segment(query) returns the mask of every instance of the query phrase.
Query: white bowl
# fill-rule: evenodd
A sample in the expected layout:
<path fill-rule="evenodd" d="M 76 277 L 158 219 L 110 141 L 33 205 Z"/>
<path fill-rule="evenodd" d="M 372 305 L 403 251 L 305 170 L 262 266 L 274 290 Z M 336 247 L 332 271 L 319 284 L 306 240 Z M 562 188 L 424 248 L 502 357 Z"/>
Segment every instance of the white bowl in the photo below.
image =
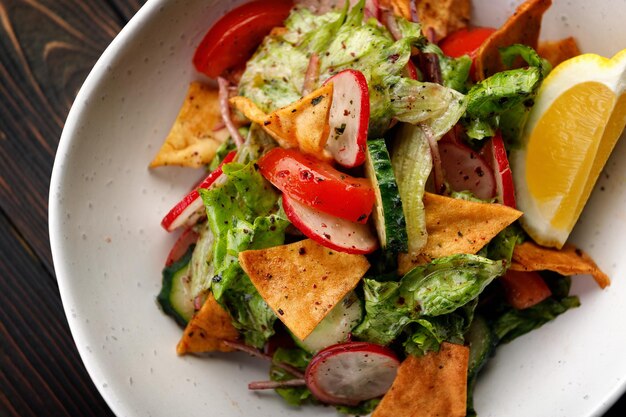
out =
<path fill-rule="evenodd" d="M 175 345 L 182 331 L 156 307 L 155 297 L 160 288 L 161 266 L 175 238 L 160 227 L 160 218 L 189 188 L 202 172 L 172 167 L 153 170 L 146 169 L 173 122 L 190 81 L 197 78 L 190 61 L 195 47 L 216 18 L 237 3 L 211 0 L 149 0 L 106 50 L 83 86 L 68 117 L 55 161 L 50 194 L 50 234 L 55 267 L 68 320 L 82 359 L 104 398 L 118 416 L 303 416 L 336 415 L 332 408 L 306 407 L 299 409 L 287 407 L 272 393 L 250 393 L 246 388 L 249 381 L 267 378 L 267 365 L 237 354 L 212 356 L 208 358 L 176 357 Z M 500 348 L 485 371 L 476 390 L 475 403 L 480 416 L 537 417 L 584 417 L 601 415 L 626 388 L 626 330 L 626 287 L 623 280 L 626 268 L 626 142 L 619 142 L 571 239 L 589 252 L 613 279 L 613 286 L 601 292 L 589 277 L 576 278 L 572 291 L 580 297 L 583 305 L 537 331 Z M 544 37 L 553 38 L 575 35 L 584 51 L 609 55 L 626 46 L 626 25 L 622 24 L 626 6 L 622 1 L 557 1 L 544 18 Z M 478 0 L 475 7 L 475 22 L 482 25 L 500 25 L 518 2 Z"/>

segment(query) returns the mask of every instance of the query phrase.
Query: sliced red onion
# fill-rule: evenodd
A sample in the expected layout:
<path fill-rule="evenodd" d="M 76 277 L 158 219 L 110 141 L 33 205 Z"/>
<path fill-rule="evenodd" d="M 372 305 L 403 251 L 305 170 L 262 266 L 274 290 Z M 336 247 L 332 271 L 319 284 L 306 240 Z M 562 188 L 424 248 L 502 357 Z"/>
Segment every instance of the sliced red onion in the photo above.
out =
<path fill-rule="evenodd" d="M 403 37 L 396 20 L 393 12 L 388 10 L 382 11 L 382 15 L 381 19 L 382 21 L 396 41 L 399 40 Z"/>
<path fill-rule="evenodd" d="M 302 95 L 305 96 L 312 92 L 317 84 L 320 70 L 320 64 L 319 57 L 317 53 L 312 53 L 309 62 L 305 75 L 302 92 Z"/>
<path fill-rule="evenodd" d="M 433 168 L 433 179 L 436 192 L 440 194 L 445 191 L 444 177 L 441 158 L 439 150 L 438 142 L 428 127 L 424 127 L 424 131 L 430 148 L 432 158 Z"/>
<path fill-rule="evenodd" d="M 248 388 L 251 390 L 257 390 L 274 389 L 288 387 L 306 386 L 306 383 L 304 379 L 290 379 L 292 380 L 280 381 L 257 381 L 249 383 Z"/>
<path fill-rule="evenodd" d="M 304 373 L 296 368 L 288 364 L 281 362 L 274 362 L 272 357 L 250 346 L 241 343 L 229 341 L 223 341 L 224 344 L 232 348 L 249 354 L 252 356 L 272 362 L 274 365 L 288 372 L 294 376 L 298 378 L 304 378 Z"/>
<path fill-rule="evenodd" d="M 232 119 L 231 116 L 230 106 L 228 101 L 229 99 L 229 83 L 226 79 L 222 77 L 217 78 L 219 89 L 219 101 L 221 114 L 223 121 L 227 128 L 235 143 L 237 148 L 241 147 L 244 142 L 243 138 L 239 132 Z"/>

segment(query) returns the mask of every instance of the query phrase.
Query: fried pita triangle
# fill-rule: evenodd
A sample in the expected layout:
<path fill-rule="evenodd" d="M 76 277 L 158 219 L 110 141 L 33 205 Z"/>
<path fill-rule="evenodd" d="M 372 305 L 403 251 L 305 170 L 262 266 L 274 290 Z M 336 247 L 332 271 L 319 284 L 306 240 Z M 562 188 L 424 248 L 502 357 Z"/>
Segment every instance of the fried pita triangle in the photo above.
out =
<path fill-rule="evenodd" d="M 433 259 L 456 254 L 475 254 L 501 231 L 520 217 L 522 212 L 500 204 L 481 203 L 447 197 L 425 192 L 423 200 L 425 208 L 426 224 L 428 235 L 427 243 L 418 254 L 401 254 L 399 258 L 399 273 L 403 275 L 415 266 L 429 262 Z"/>
<path fill-rule="evenodd" d="M 586 274 L 592 275 L 599 286 L 604 288 L 610 285 L 610 279 L 595 263 L 589 255 L 572 245 L 567 244 L 561 249 L 546 248 L 529 241 L 516 246 L 513 252 L 512 263 L 509 269 L 519 271 L 535 271 L 548 270 L 567 276 L 571 275 Z"/>
<path fill-rule="evenodd" d="M 505 68 L 501 60 L 499 49 L 505 47 L 515 44 L 522 44 L 537 49 L 543 14 L 551 6 L 552 0 L 527 0 L 517 8 L 513 15 L 495 32 L 482 44 L 476 53 L 474 61 L 476 79 L 480 81 L 498 72 L 505 70 L 510 68 Z M 525 65 L 522 60 L 517 60 L 517 67 Z"/>
<path fill-rule="evenodd" d="M 444 342 L 441 346 L 439 352 L 430 352 L 420 357 L 409 355 L 401 364 L 393 384 L 374 411 L 371 417 L 462 417 L 466 415 L 467 379 L 469 356 L 469 348 L 461 345 Z"/>
<path fill-rule="evenodd" d="M 239 335 L 232 323 L 230 315 L 218 304 L 212 294 L 210 294 L 200 310 L 196 313 L 187 325 L 185 329 L 182 337 L 177 346 L 177 354 L 182 355 L 189 353 L 197 353 L 217 351 L 227 352 L 235 350 L 223 343 L 223 341 L 236 341 Z"/>
<path fill-rule="evenodd" d="M 251 100 L 240 96 L 231 98 L 229 102 L 245 115 L 250 120 L 262 126 L 265 131 L 269 134 L 284 148 L 298 148 L 303 152 L 317 157 L 321 159 L 328 159 L 329 157 L 324 150 L 329 133 L 328 117 L 332 101 L 333 86 L 330 82 L 299 100 L 268 115 L 258 108 Z"/>
<path fill-rule="evenodd" d="M 337 252 L 324 247 L 308 239 L 294 243 L 260 250 L 243 251 L 239 255 L 239 262 L 263 298 L 289 330 L 301 340 L 305 339 L 332 309 L 349 291 L 353 290 L 370 266 L 365 256 Z"/>
<path fill-rule="evenodd" d="M 170 165 L 175 165 L 198 168 L 208 164 L 214 158 L 217 148 L 229 137 L 226 129 L 215 130 L 215 126 L 222 121 L 219 106 L 217 90 L 199 82 L 192 82 L 189 87 L 186 98 L 170 131 L 154 160 L 150 163 L 150 167 L 154 167 Z"/>

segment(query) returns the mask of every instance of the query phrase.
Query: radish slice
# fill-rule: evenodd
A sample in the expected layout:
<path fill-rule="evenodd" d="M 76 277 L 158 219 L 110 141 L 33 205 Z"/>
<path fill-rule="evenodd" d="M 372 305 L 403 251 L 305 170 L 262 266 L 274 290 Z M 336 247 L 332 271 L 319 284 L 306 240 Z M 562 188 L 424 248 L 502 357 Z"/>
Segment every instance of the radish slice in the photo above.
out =
<path fill-rule="evenodd" d="M 181 226 L 192 226 L 196 224 L 200 218 L 206 215 L 203 202 L 198 192 L 198 189 L 207 189 L 221 176 L 223 165 L 232 161 L 236 155 L 236 151 L 231 151 L 224 159 L 218 167 L 205 178 L 202 182 L 171 209 L 161 222 L 162 227 L 171 232 Z"/>
<path fill-rule="evenodd" d="M 305 377 L 308 387 L 316 398 L 325 403 L 332 404 L 355 405 L 362 401 L 382 396 L 389 390 L 396 376 L 400 362 L 392 350 L 383 346 L 366 342 L 350 342 L 331 346 L 323 350 L 313 357 L 306 370 Z"/>
<path fill-rule="evenodd" d="M 378 248 L 378 241 L 368 225 L 352 222 L 318 211 L 300 203 L 283 193 L 283 207 L 288 218 L 304 235 L 324 246 L 342 252 L 356 254 L 369 254 Z"/>
<path fill-rule="evenodd" d="M 178 260 L 184 256 L 188 249 L 191 245 L 197 242 L 199 235 L 192 228 L 188 228 L 181 234 L 170 251 L 166 260 L 165 266 L 167 267 L 171 265 Z"/>
<path fill-rule="evenodd" d="M 496 188 L 496 182 L 492 170 L 483 157 L 464 144 L 440 140 L 438 146 L 443 169 L 445 173 L 445 178 L 453 190 L 458 191 L 468 190 L 480 199 L 485 200 L 491 199 L 495 196 Z"/>
<path fill-rule="evenodd" d="M 516 209 L 516 203 L 513 179 L 508 160 L 503 140 L 499 132 L 484 146 L 485 151 L 485 155 L 491 163 L 495 178 L 498 201 L 503 204 Z"/>
<path fill-rule="evenodd" d="M 329 116 L 329 136 L 326 144 L 326 148 L 338 163 L 349 168 L 361 165 L 365 160 L 365 150 L 368 132 L 370 112 L 369 92 L 366 77 L 359 71 L 349 69 L 343 71 L 328 79 L 326 83 L 333 82 L 333 98 Z"/>

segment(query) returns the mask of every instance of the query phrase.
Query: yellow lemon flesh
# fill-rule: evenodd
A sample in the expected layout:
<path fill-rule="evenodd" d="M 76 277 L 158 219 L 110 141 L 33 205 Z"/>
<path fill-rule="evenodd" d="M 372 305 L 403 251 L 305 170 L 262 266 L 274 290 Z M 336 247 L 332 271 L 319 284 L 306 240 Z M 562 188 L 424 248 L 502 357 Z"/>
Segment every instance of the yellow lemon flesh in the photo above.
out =
<path fill-rule="evenodd" d="M 522 147 L 510 153 L 518 207 L 525 215 L 520 219 L 525 229 L 536 242 L 545 246 L 562 247 L 578 219 L 598 177 L 626 124 L 626 49 L 610 59 L 591 54 L 580 55 L 557 66 L 544 81 L 538 93 L 522 137 Z"/>

